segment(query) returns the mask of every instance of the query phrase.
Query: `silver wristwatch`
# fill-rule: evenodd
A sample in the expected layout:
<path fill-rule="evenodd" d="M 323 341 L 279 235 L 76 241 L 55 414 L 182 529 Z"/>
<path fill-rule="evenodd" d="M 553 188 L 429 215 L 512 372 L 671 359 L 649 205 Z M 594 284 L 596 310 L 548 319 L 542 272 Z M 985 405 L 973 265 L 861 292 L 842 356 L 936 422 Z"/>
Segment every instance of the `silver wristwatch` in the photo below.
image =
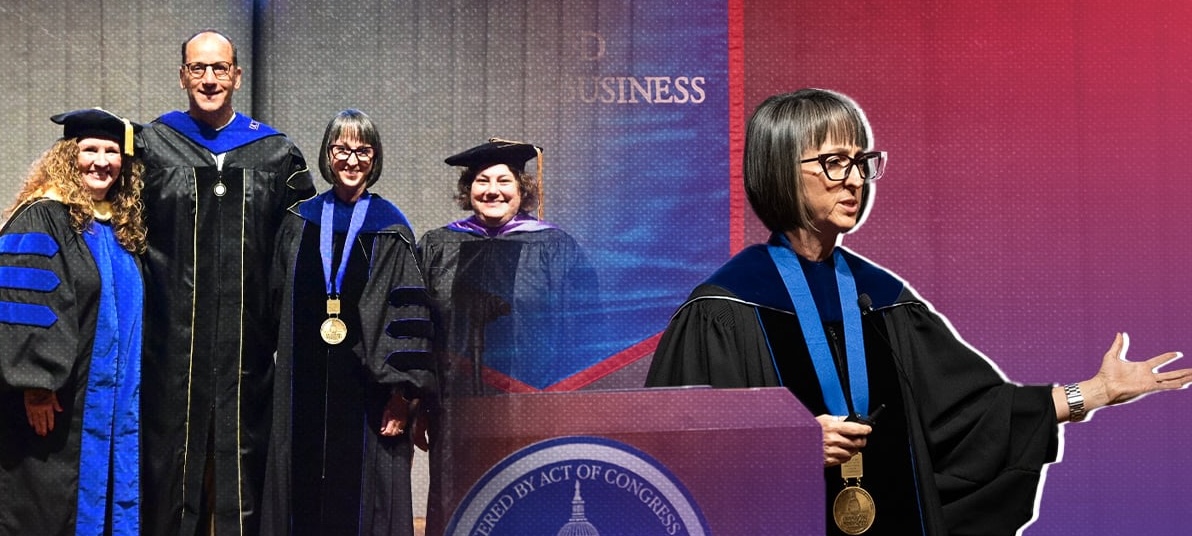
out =
<path fill-rule="evenodd" d="M 1069 421 L 1074 422 L 1082 421 L 1086 415 L 1082 391 L 1077 383 L 1072 383 L 1064 386 L 1069 412 Z"/>

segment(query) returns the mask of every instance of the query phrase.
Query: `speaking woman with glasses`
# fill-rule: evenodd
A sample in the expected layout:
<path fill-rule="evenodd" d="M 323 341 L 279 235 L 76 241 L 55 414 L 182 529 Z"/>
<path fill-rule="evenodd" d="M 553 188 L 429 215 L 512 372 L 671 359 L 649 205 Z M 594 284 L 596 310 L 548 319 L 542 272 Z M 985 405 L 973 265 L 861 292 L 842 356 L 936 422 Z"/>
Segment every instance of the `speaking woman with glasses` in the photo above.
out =
<path fill-rule="evenodd" d="M 415 434 L 410 425 L 437 390 L 430 352 L 431 326 L 426 289 L 414 253 L 414 237 L 407 219 L 395 205 L 368 190 L 381 176 L 384 152 L 376 125 L 365 113 L 348 109 L 335 116 L 327 126 L 320 149 L 319 170 L 332 189 L 291 208 L 279 232 L 272 277 L 274 307 L 281 315 L 274 385 L 274 416 L 266 477 L 263 534 L 413 534 L 410 471 L 413 444 L 426 449 L 425 434 Z"/>
<path fill-rule="evenodd" d="M 1126 336 L 1118 334 L 1093 379 L 1062 386 L 1022 386 L 1008 381 L 990 361 L 962 341 L 945 321 L 900 278 L 840 245 L 842 236 L 858 227 L 873 199 L 873 184 L 885 172 L 886 154 L 872 150 L 873 138 L 865 115 L 852 99 L 832 91 L 807 89 L 771 97 L 759 106 L 747 125 L 743 169 L 746 194 L 756 214 L 772 233 L 768 243 L 746 248 L 705 281 L 675 313 L 655 352 L 646 384 L 653 386 L 709 384 L 715 387 L 785 386 L 815 415 L 823 431 L 826 534 L 1012 534 L 1031 519 L 1044 465 L 1057 459 L 1059 421 L 1078 421 L 1095 408 L 1135 399 L 1150 392 L 1180 388 L 1192 381 L 1192 368 L 1160 373 L 1155 370 L 1181 355 L 1171 352 L 1140 362 L 1125 361 Z"/>

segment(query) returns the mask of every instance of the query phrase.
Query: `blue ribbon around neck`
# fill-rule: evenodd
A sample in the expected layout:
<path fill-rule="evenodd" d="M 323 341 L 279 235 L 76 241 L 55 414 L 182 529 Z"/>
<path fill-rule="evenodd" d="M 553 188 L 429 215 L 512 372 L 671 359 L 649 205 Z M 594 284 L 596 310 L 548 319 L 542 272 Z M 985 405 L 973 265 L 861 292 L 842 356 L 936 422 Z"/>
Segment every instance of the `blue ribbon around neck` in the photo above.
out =
<path fill-rule="evenodd" d="M 352 246 L 363 225 L 370 199 L 370 194 L 365 193 L 357 202 L 353 208 L 350 222 L 344 242 L 344 248 L 339 265 L 333 280 L 331 267 L 334 251 L 333 243 L 335 202 L 332 195 L 327 196 L 323 204 L 323 209 L 320 220 L 320 248 L 327 293 L 329 297 L 338 295 L 342 290 L 342 285 Z"/>
<path fill-rule="evenodd" d="M 834 415 L 850 415 L 849 409 L 816 304 L 799 261 L 792 249 L 771 244 L 768 248 L 772 259 L 779 271 L 794 306 L 815 370 L 828 412 Z M 862 416 L 868 415 L 869 395 L 867 368 L 861 322 L 861 315 L 854 278 L 840 250 L 836 249 L 833 254 L 838 290 L 844 325 L 846 357 L 853 411 Z M 790 244 L 784 240 L 784 245 Z"/>

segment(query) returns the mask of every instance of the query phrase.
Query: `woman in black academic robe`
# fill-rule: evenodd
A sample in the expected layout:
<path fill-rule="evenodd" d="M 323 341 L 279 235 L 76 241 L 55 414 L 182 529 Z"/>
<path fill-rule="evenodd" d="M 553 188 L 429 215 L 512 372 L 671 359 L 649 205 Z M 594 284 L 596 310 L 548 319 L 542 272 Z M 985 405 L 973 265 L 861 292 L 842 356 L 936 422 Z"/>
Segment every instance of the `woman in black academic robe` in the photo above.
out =
<path fill-rule="evenodd" d="M 460 167 L 454 197 L 458 208 L 471 214 L 424 234 L 419 243 L 420 258 L 442 327 L 437 348 L 442 385 L 441 410 L 435 417 L 435 450 L 431 452 L 430 496 L 428 502 L 428 533 L 438 532 L 449 514 L 442 489 L 451 484 L 449 475 L 454 466 L 452 423 L 462 420 L 451 400 L 471 396 L 548 390 L 566 378 L 577 360 L 589 358 L 590 350 L 575 342 L 589 339 L 583 333 L 598 333 L 601 327 L 597 276 L 585 252 L 569 233 L 541 217 L 542 149 L 532 144 L 495 138 L 445 159 L 446 164 Z M 537 160 L 537 176 L 526 171 L 528 161 Z"/>
<path fill-rule="evenodd" d="M 333 189 L 293 207 L 280 229 L 272 279 L 281 322 L 274 386 L 274 420 L 267 474 L 262 532 L 266 534 L 412 535 L 410 468 L 413 444 L 425 447 L 424 438 L 416 438 L 409 424 L 437 392 L 429 344 L 433 334 L 424 282 L 415 259 L 413 234 L 404 215 L 392 204 L 366 189 L 380 177 L 383 152 L 375 124 L 362 112 L 346 109 L 329 123 L 321 147 L 320 168 Z"/>
<path fill-rule="evenodd" d="M 441 358 L 446 377 L 445 397 L 545 390 L 565 378 L 577 359 L 585 358 L 589 349 L 573 342 L 587 339 L 582 333 L 600 330 L 596 273 L 585 252 L 570 234 L 533 212 L 541 207 L 541 148 L 531 144 L 495 139 L 444 159 L 446 164 L 461 167 L 455 194 L 457 206 L 471 215 L 426 233 L 419 243 L 420 260 L 442 318 Z M 528 161 L 536 158 L 539 165 L 537 177 L 525 170 Z"/>
<path fill-rule="evenodd" d="M 840 238 L 858 225 L 872 199 L 872 183 L 883 175 L 887 154 L 872 150 L 872 134 L 863 112 L 851 99 L 833 91 L 806 89 L 769 98 L 759 106 L 747 125 L 744 161 L 745 189 L 752 208 L 772 233 L 769 243 L 747 247 L 700 285 L 674 315 L 655 352 L 646 384 L 652 386 L 707 384 L 716 387 L 786 386 L 816 418 L 823 430 L 826 534 L 1012 534 L 1031 520 L 1044 465 L 1058 458 L 1058 422 L 1080 420 L 1088 411 L 1160 390 L 1178 389 L 1192 380 L 1192 369 L 1153 372 L 1180 354 L 1166 353 L 1143 362 L 1125 362 L 1125 335 L 1119 334 L 1094 378 L 1065 386 L 1023 386 L 1007 381 L 992 364 L 953 333 L 948 323 L 898 277 L 840 245 Z"/>

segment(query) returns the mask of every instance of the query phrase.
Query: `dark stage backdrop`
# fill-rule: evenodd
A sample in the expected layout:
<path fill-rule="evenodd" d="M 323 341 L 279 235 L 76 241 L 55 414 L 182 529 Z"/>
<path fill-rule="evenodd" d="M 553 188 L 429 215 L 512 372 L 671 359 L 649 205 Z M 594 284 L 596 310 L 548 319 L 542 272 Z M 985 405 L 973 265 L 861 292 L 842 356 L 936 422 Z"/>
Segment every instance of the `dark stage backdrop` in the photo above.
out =
<path fill-rule="evenodd" d="M 405 210 L 419 234 L 463 216 L 449 201 L 455 175 L 441 159 L 492 136 L 533 141 L 546 147 L 546 216 L 572 233 L 596 263 L 609 326 L 585 344 L 592 352 L 550 377 L 523 378 L 525 390 L 616 388 L 640 385 L 656 336 L 689 290 L 738 248 L 766 237 L 740 200 L 739 177 L 740 124 L 765 96 L 807 86 L 834 88 L 854 96 L 869 113 L 878 146 L 892 158 L 868 222 L 844 244 L 900 274 L 950 319 L 967 340 L 995 360 L 1010 379 L 1031 383 L 1066 382 L 1089 377 L 1117 331 L 1130 332 L 1132 358 L 1190 348 L 1184 313 L 1192 189 L 1180 164 L 1190 142 L 1192 5 L 1180 0 L 1127 2 L 886 0 L 821 2 L 697 0 L 659 2 L 642 0 L 356 0 L 325 2 L 290 0 L 114 0 L 87 2 L 9 0 L 0 5 L 0 118 L 1 200 L 8 205 L 28 165 L 59 133 L 47 117 L 64 110 L 97 105 L 144 122 L 187 103 L 176 79 L 180 40 L 200 28 L 217 27 L 237 41 L 246 75 L 236 106 L 290 135 L 313 161 L 325 122 L 340 108 L 359 107 L 379 121 L 387 151 L 386 175 L 375 189 Z M 1186 427 L 1192 396 L 1185 391 L 1106 411 L 1087 423 L 1065 427 L 1066 461 L 1050 468 L 1038 520 L 1026 534 L 1183 534 L 1192 502 L 1184 483 L 1192 481 L 1192 432 Z"/>
<path fill-rule="evenodd" d="M 642 2 L 583 0 L 432 1 L 352 0 L 334 3 L 279 1 L 193 3 L 114 1 L 95 6 L 30 2 L 4 8 L 3 39 L 13 53 L 4 59 L 3 89 L 20 97 L 4 101 L 3 117 L 15 127 L 2 131 L 4 157 L 15 164 L 0 174 L 0 199 L 11 200 L 28 165 L 60 132 L 46 118 L 68 108 L 99 106 L 144 122 L 187 103 L 177 77 L 181 41 L 201 27 L 225 30 L 238 45 L 246 83 L 233 99 L 238 108 L 290 135 L 313 163 L 325 123 L 339 110 L 353 106 L 370 114 L 379 124 L 386 150 L 386 174 L 373 189 L 405 210 L 418 235 L 466 215 L 451 200 L 458 172 L 443 164 L 443 158 L 493 137 L 530 141 L 545 147 L 545 218 L 571 233 L 595 263 L 606 316 L 602 328 L 572 343 L 589 351 L 548 373 L 515 378 L 520 390 L 563 390 L 641 383 L 651 342 L 684 294 L 727 257 L 728 95 L 726 5 L 721 2 Z"/>

